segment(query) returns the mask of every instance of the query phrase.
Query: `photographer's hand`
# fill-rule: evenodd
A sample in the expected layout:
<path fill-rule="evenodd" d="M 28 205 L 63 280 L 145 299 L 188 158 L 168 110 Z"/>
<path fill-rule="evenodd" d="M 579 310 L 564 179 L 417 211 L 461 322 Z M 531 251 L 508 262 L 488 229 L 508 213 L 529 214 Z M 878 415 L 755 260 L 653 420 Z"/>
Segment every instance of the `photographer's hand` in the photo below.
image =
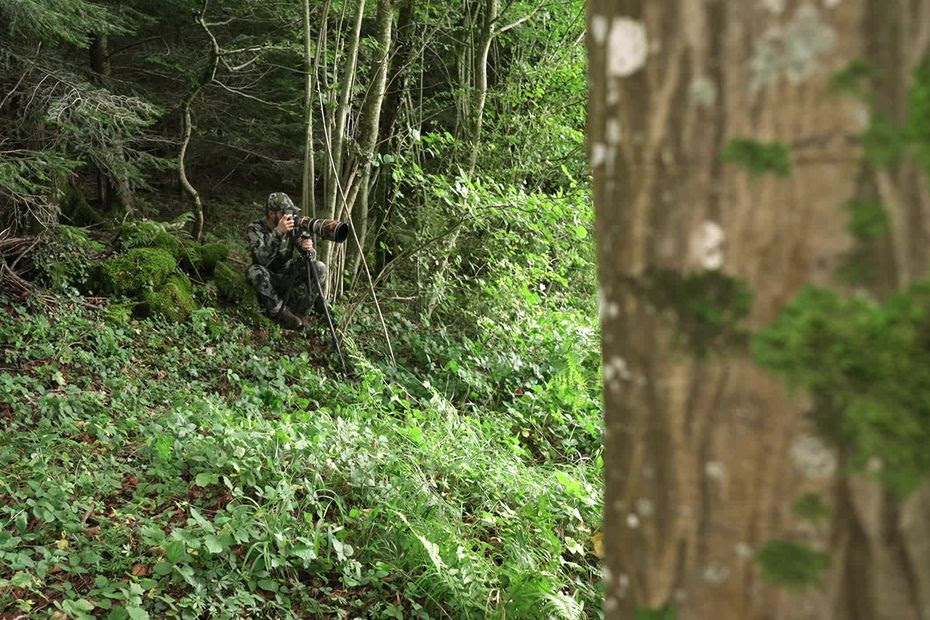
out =
<path fill-rule="evenodd" d="M 308 252 L 312 252 L 314 249 L 313 241 L 309 238 L 305 238 L 300 241 L 300 246 L 304 251 Z"/>
<path fill-rule="evenodd" d="M 275 231 L 286 234 L 291 232 L 294 227 L 294 221 L 293 217 L 289 216 L 283 216 L 278 222 L 277 226 L 275 227 Z"/>

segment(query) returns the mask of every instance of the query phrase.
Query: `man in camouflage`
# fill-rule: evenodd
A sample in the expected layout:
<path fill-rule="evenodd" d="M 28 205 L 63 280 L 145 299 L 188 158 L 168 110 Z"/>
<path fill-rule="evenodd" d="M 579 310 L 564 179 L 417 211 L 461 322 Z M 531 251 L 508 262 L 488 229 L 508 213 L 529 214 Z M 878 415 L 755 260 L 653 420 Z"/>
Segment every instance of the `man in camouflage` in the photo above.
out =
<path fill-rule="evenodd" d="M 312 306 L 318 312 L 322 312 L 324 300 L 319 298 L 315 290 L 310 290 L 309 301 L 305 288 L 306 282 L 303 256 L 292 256 L 297 245 L 292 234 L 294 226 L 292 214 L 298 211 L 287 194 L 277 192 L 269 195 L 266 202 L 265 217 L 254 221 L 247 227 L 247 238 L 253 262 L 246 272 L 247 281 L 254 287 L 267 315 L 287 329 L 301 329 L 311 321 L 311 315 L 307 314 Z M 315 248 L 309 234 L 303 233 L 299 240 L 300 250 L 311 253 Z M 321 284 L 325 286 L 327 268 L 321 261 L 313 261 Z M 293 282 L 293 287 L 286 306 L 284 297 Z"/>

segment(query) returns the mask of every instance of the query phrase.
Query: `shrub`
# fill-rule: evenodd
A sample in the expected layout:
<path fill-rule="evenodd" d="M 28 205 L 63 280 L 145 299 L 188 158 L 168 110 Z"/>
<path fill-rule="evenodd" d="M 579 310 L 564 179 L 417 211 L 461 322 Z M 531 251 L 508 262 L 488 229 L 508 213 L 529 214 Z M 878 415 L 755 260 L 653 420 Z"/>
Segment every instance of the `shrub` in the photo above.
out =
<path fill-rule="evenodd" d="M 36 263 L 52 290 L 64 292 L 74 289 L 85 291 L 89 289 L 96 278 L 97 263 L 91 260 L 105 251 L 105 247 L 89 237 L 87 231 L 81 228 L 62 225 L 53 229 L 47 237 L 36 255 Z"/>
<path fill-rule="evenodd" d="M 133 303 L 112 303 L 107 305 L 104 311 L 104 318 L 107 323 L 116 326 L 128 323 L 131 317 L 134 305 Z"/>

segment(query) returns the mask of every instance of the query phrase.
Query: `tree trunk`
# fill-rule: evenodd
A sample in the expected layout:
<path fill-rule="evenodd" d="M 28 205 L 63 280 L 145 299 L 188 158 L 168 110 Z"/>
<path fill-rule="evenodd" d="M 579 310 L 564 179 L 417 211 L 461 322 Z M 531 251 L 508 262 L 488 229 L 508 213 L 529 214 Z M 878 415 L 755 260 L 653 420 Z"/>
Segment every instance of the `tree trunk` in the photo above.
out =
<path fill-rule="evenodd" d="M 605 388 L 605 604 L 608 618 L 632 618 L 637 610 L 676 607 L 679 618 L 928 618 L 930 571 L 930 500 L 922 491 L 900 506 L 872 483 L 857 478 L 839 479 L 841 458 L 811 435 L 799 403 L 739 351 L 702 358 L 681 350 L 675 324 L 638 293 L 657 268 L 681 275 L 720 271 L 749 283 L 756 299 L 747 325 L 753 330 L 764 324 L 806 283 L 830 285 L 850 244 L 842 203 L 857 194 L 861 153 L 851 136 L 863 130 L 861 104 L 824 95 L 827 78 L 854 58 L 886 53 L 897 75 L 909 76 L 900 59 L 920 57 L 913 49 L 928 27 L 926 0 L 853 0 L 840 3 L 650 2 L 646 0 L 592 0 L 588 3 L 590 92 L 589 149 L 594 178 Z M 763 580 L 752 556 L 765 542 L 774 537 L 799 539 L 832 553 L 825 588 L 796 592 L 775 588 Z M 927 273 L 926 203 L 913 177 L 901 170 L 888 171 L 889 180 L 873 181 L 883 193 L 901 195 L 900 207 L 891 206 L 896 264 L 908 264 L 898 283 Z M 733 137 L 795 145 L 791 177 L 767 176 L 754 183 L 740 166 L 721 163 L 721 152 Z M 834 490 L 836 522 L 830 530 L 818 530 L 791 513 L 794 498 L 811 491 L 829 496 Z M 902 105 L 902 89 L 883 90 L 890 103 Z M 896 25 L 883 33 L 878 14 Z M 807 56 L 783 57 L 802 48 Z M 881 40 L 897 31 L 900 41 Z"/>
<path fill-rule="evenodd" d="M 352 200 L 350 213 L 355 233 L 356 239 L 349 240 L 350 246 L 347 251 L 351 258 L 349 273 L 354 277 L 358 270 L 359 262 L 364 257 L 368 226 L 368 202 L 372 164 L 377 145 L 382 107 L 384 100 L 391 46 L 393 15 L 393 0 L 379 0 L 376 19 L 376 38 L 380 55 L 374 62 L 374 68 L 368 94 L 361 112 L 359 133 L 360 153 L 362 171 L 357 182 L 358 198 Z"/>
<path fill-rule="evenodd" d="M 310 27 L 310 0 L 304 0 L 303 5 L 304 50 L 305 64 L 305 107 L 304 112 L 305 134 L 305 141 L 302 183 L 302 210 L 316 218 L 315 191 L 314 187 L 315 175 L 313 133 L 314 76 L 317 65 L 315 59 L 312 55 L 312 35 Z M 323 17 L 321 25 L 321 32 L 325 30 L 326 18 L 329 7 L 328 0 L 323 9 Z"/>
<path fill-rule="evenodd" d="M 469 110 L 469 142 L 470 146 L 469 157 L 469 174 L 473 174 L 477 163 L 477 159 L 480 147 L 484 110 L 487 97 L 488 85 L 488 58 L 494 35 L 494 28 L 498 15 L 498 0 L 485 0 L 482 15 L 480 34 L 476 45 L 474 73 L 475 79 L 472 103 Z"/>
<path fill-rule="evenodd" d="M 209 0 L 203 0 L 201 11 L 196 21 L 206 33 L 211 42 L 207 64 L 199 80 L 194 85 L 182 101 L 181 107 L 182 121 L 182 141 L 178 157 L 178 176 L 181 187 L 190 198 L 194 207 L 194 221 L 192 227 L 192 236 L 199 241 L 203 233 L 204 221 L 203 206 L 199 193 L 189 181 L 186 171 L 186 156 L 193 130 L 193 124 L 191 110 L 193 102 L 202 89 L 214 80 L 219 60 L 220 51 L 218 43 L 206 23 L 206 16 Z"/>
<path fill-rule="evenodd" d="M 395 129 L 401 106 L 402 96 L 407 90 L 410 63 L 413 57 L 414 14 L 415 0 L 407 0 L 400 5 L 396 29 L 395 53 L 392 55 L 382 111 L 378 140 L 385 152 L 396 153 L 398 146 L 398 141 Z M 369 245 L 375 248 L 377 271 L 385 265 L 385 254 L 378 244 L 378 236 L 394 198 L 394 181 L 391 171 L 394 164 L 382 164 L 375 188 L 376 197 L 372 204 L 369 200 L 369 220 L 374 224 L 368 228 L 375 231 L 374 237 Z"/>
<path fill-rule="evenodd" d="M 98 168 L 97 177 L 98 196 L 101 209 L 109 212 L 113 207 L 114 200 L 121 213 L 127 213 L 131 208 L 131 190 L 125 178 L 112 177 Z M 105 85 L 107 79 L 111 74 L 111 65 L 109 57 L 109 41 L 106 33 L 92 37 L 90 48 L 90 62 L 92 71 L 100 77 L 100 82 Z M 116 143 L 108 145 L 116 154 L 118 158 L 123 159 L 123 150 L 121 144 Z"/>
<path fill-rule="evenodd" d="M 344 198 L 345 187 L 341 187 L 342 180 L 344 137 L 350 102 L 351 89 L 355 79 L 362 21 L 364 17 L 365 0 L 359 0 L 354 25 L 344 66 L 340 88 L 339 103 L 334 120 L 328 154 L 329 160 L 327 168 L 327 189 L 326 218 L 332 219 L 336 217 L 337 204 L 340 198 Z M 331 266 L 328 276 L 331 294 L 338 293 L 338 288 L 332 284 L 341 281 L 343 271 L 333 268 L 333 244 L 327 244 L 324 261 Z"/>

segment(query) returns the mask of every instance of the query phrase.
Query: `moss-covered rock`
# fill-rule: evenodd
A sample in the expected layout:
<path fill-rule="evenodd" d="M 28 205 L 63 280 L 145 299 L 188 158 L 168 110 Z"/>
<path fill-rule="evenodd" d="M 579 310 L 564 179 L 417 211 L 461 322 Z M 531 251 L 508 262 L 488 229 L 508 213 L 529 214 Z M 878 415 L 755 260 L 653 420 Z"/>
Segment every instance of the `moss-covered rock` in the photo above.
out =
<path fill-rule="evenodd" d="M 229 253 L 228 247 L 222 243 L 211 243 L 200 246 L 200 258 L 203 271 L 208 274 L 212 274 L 219 262 L 224 260 L 228 257 Z"/>
<path fill-rule="evenodd" d="M 191 283 L 187 276 L 182 274 L 174 274 L 168 278 L 164 285 L 155 290 L 144 291 L 142 298 L 149 313 L 163 316 L 171 320 L 180 322 L 188 319 L 196 308 Z"/>
<path fill-rule="evenodd" d="M 226 259 L 229 254 L 229 249 L 225 244 L 221 243 L 198 244 L 194 242 L 185 242 L 181 251 L 180 264 L 185 271 L 200 276 L 209 276 L 213 274 L 218 263 Z"/>
<path fill-rule="evenodd" d="M 257 300 L 254 291 L 247 281 L 243 272 L 233 264 L 227 261 L 221 261 L 216 266 L 214 274 L 214 281 L 221 296 L 229 301 L 244 305 L 252 303 L 257 304 Z"/>
<path fill-rule="evenodd" d="M 159 287 L 176 271 L 177 264 L 173 255 L 165 249 L 153 248 L 137 248 L 103 261 L 100 270 L 100 285 L 108 292 L 130 296 Z"/>
<path fill-rule="evenodd" d="M 161 248 L 169 252 L 177 259 L 182 255 L 182 244 L 176 237 L 165 231 L 159 232 L 148 246 L 149 247 Z"/>

